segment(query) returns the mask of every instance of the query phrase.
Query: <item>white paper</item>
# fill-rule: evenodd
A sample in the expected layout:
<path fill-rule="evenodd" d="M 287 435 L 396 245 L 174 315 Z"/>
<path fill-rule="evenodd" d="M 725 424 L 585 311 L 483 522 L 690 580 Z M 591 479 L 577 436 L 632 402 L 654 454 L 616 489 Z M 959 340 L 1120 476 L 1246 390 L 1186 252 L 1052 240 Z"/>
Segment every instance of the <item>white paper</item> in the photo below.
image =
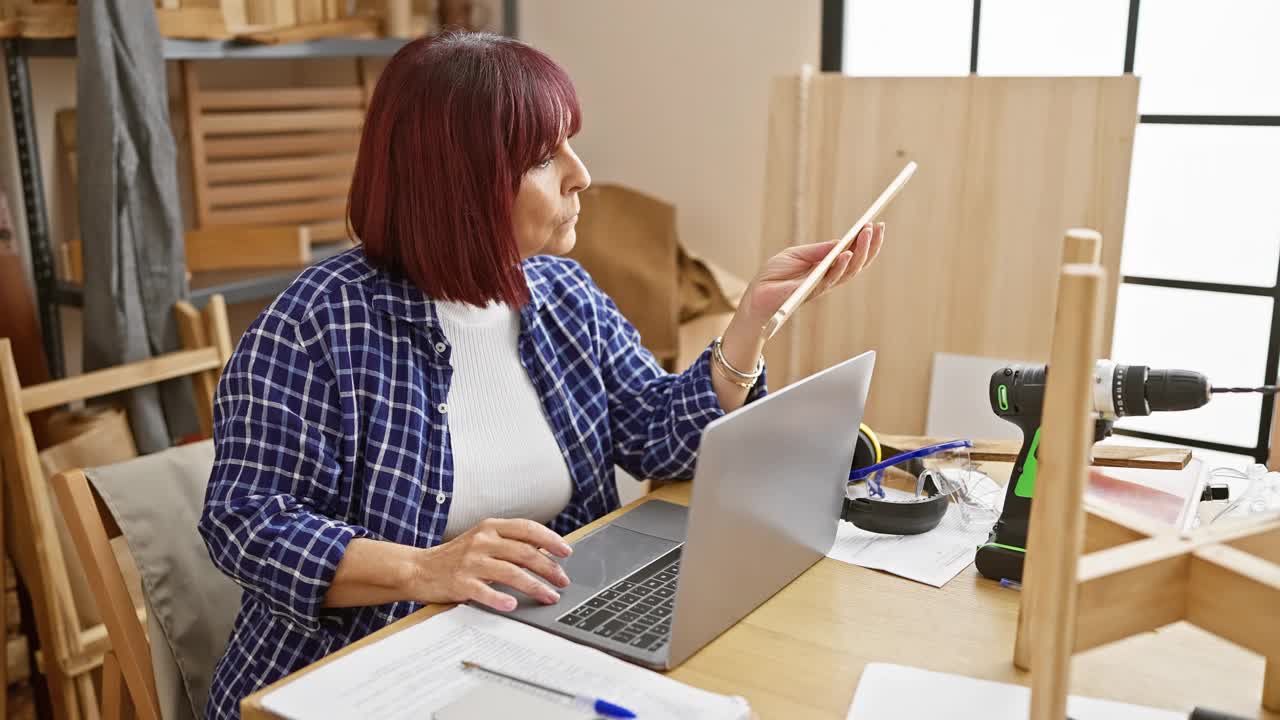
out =
<path fill-rule="evenodd" d="M 847 563 L 888 572 L 936 587 L 941 587 L 974 561 L 978 546 L 987 541 L 990 525 L 976 522 L 966 528 L 957 505 L 950 502 L 947 512 L 938 526 L 931 530 L 917 535 L 889 535 L 865 531 L 846 521 L 840 521 L 836 540 L 827 557 Z M 911 495 L 886 487 L 885 494 L 906 497 Z"/>
<path fill-rule="evenodd" d="M 1026 687 L 884 663 L 870 663 L 864 668 L 846 720 L 905 720 L 941 718 L 981 718 L 985 720 L 1025 720 L 1029 714 L 1030 692 Z M 1075 720 L 1185 720 L 1186 713 L 1072 695 L 1067 700 L 1068 715 Z"/>
<path fill-rule="evenodd" d="M 265 708 L 291 720 L 340 718 L 425 719 L 476 684 L 495 681 L 491 675 L 462 668 L 461 660 L 470 660 L 497 670 L 570 692 L 600 697 L 636 712 L 639 717 L 745 719 L 750 713 L 745 699 L 706 692 L 522 623 L 461 605 L 343 657 L 263 697 Z"/>

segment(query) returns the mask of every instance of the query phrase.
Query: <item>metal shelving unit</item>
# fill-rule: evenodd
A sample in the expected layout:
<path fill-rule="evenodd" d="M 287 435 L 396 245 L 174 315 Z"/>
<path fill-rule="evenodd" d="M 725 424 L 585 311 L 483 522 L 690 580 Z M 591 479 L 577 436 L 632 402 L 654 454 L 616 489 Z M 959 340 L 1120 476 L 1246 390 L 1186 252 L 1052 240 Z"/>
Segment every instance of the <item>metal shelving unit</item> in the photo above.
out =
<path fill-rule="evenodd" d="M 54 379 L 65 375 L 59 306 L 83 306 L 81 287 L 57 278 L 48 229 L 48 213 L 44 194 L 27 59 L 34 57 L 76 57 L 75 38 L 55 39 L 10 38 L 0 41 L 5 56 L 6 78 L 22 184 L 23 204 L 45 352 Z M 250 45 L 227 41 L 164 39 L 163 46 L 165 60 L 306 59 L 326 58 L 389 57 L 407 42 L 397 38 L 360 39 L 356 38 L 331 38 L 277 45 Z M 255 270 L 194 273 L 190 283 L 190 300 L 201 307 L 212 294 L 221 294 L 231 303 L 272 298 L 284 289 L 303 268 L 281 270 Z M 516 36 L 516 0 L 503 0 L 503 35 Z M 320 251 L 334 253 L 332 247 Z"/>

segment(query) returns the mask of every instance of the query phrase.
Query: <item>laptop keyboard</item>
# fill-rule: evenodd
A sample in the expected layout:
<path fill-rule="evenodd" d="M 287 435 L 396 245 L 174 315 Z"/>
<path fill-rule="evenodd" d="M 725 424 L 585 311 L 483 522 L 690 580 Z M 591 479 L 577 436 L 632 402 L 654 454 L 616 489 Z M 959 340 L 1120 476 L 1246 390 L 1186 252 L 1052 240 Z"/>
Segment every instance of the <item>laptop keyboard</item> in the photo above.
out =
<path fill-rule="evenodd" d="M 677 547 L 607 588 L 597 593 L 556 620 L 560 623 L 643 650 L 658 650 L 669 641 L 673 605 L 682 547 Z"/>

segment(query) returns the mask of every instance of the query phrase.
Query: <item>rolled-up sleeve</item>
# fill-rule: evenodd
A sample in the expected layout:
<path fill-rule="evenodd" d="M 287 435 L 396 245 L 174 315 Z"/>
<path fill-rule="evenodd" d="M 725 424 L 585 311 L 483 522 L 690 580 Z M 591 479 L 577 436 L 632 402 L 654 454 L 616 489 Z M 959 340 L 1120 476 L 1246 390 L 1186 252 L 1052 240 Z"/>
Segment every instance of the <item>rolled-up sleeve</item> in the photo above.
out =
<path fill-rule="evenodd" d="M 367 530 L 335 519 L 343 477 L 339 451 L 342 412 L 335 382 L 306 352 L 293 325 L 268 311 L 244 336 L 223 372 L 215 398 L 214 425 L 215 459 L 199 527 L 214 564 L 262 602 L 272 612 L 312 632 L 320 628 L 322 602 L 350 539 L 371 535 Z"/>
<path fill-rule="evenodd" d="M 596 305 L 601 335 L 601 365 L 608 397 L 608 408 L 616 463 L 635 476 L 653 479 L 687 479 L 692 477 L 702 433 L 707 424 L 725 414 L 711 380 L 711 351 L 709 345 L 688 369 L 678 374 L 666 373 L 642 344 L 639 333 L 621 313 L 612 299 L 597 289 Z M 763 373 L 748 393 L 747 403 L 766 395 L 766 379 Z"/>

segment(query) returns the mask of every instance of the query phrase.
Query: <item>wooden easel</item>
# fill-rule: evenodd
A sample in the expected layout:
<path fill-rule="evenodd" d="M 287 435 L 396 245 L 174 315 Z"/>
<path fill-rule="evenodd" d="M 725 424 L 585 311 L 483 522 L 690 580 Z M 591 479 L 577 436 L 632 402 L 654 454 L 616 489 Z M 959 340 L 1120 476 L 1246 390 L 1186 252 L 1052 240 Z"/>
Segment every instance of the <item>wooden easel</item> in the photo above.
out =
<path fill-rule="evenodd" d="M 1267 657 L 1261 705 L 1272 712 L 1280 709 L 1280 513 L 1245 524 L 1201 528 L 1188 536 L 1127 519 L 1124 513 L 1089 510 L 1089 547 L 1097 549 L 1084 555 L 1086 518 L 1083 499 L 1094 427 L 1089 396 L 1098 347 L 1104 271 L 1096 262 L 1101 237 L 1090 229 L 1067 232 L 1067 263 L 1061 271 L 1040 449 L 1040 475 L 1033 504 L 1014 657 L 1015 666 L 1032 670 L 1031 719 L 1060 720 L 1065 716 L 1072 654 L 1184 620 Z M 1121 530 L 1104 536 L 1094 533 L 1095 526 Z M 1093 522 L 1098 515 L 1106 515 L 1102 524 Z"/>

